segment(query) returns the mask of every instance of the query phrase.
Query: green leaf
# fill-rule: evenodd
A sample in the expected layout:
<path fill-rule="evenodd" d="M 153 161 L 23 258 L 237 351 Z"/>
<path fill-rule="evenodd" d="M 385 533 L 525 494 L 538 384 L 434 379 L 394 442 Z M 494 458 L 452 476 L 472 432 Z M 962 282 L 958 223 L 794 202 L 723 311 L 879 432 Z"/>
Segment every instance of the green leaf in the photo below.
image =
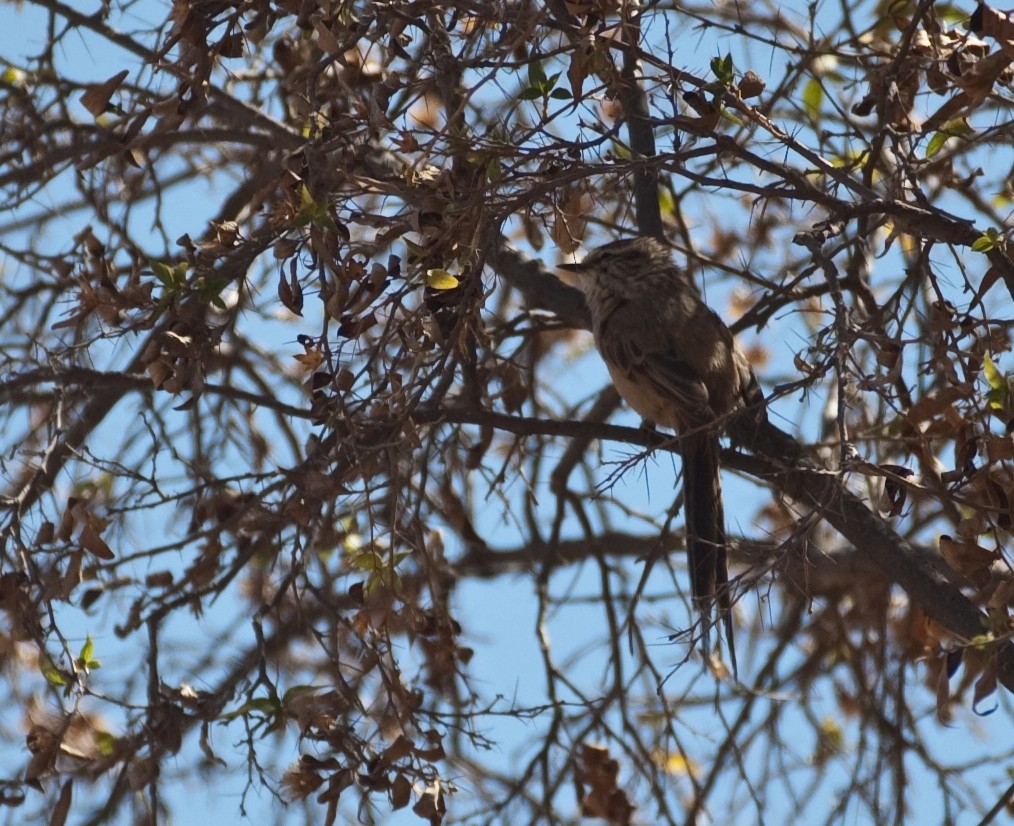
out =
<path fill-rule="evenodd" d="M 991 388 L 996 389 L 1002 387 L 1006 387 L 1006 380 L 1003 374 L 998 370 L 989 353 L 984 354 L 984 374 L 988 383 Z"/>
<path fill-rule="evenodd" d="M 804 87 L 802 95 L 802 101 L 805 109 L 809 117 L 815 121 L 819 119 L 821 109 L 824 98 L 824 87 L 817 78 L 810 78 Z"/>
<path fill-rule="evenodd" d="M 533 100 L 539 98 L 553 97 L 557 99 L 564 99 L 562 95 L 553 92 L 561 73 L 557 73 L 551 76 L 547 77 L 542 69 L 541 64 L 529 64 L 528 85 L 521 93 L 519 97 L 523 100 Z M 570 99 L 571 95 L 567 91 L 565 99 Z"/>
<path fill-rule="evenodd" d="M 927 158 L 932 158 L 940 151 L 949 139 L 953 137 L 965 137 L 975 133 L 965 119 L 957 119 L 944 124 L 938 131 L 934 133 L 927 145 L 925 156 Z"/>
<path fill-rule="evenodd" d="M 353 551 L 348 556 L 348 564 L 357 571 L 370 573 L 383 566 L 383 562 L 376 553 L 370 549 Z"/>
<path fill-rule="evenodd" d="M 459 279 L 443 269 L 435 268 L 426 271 L 426 284 L 429 288 L 440 291 L 453 289 L 460 285 Z"/>
<path fill-rule="evenodd" d="M 95 669 L 101 668 L 101 661 L 94 659 L 94 642 L 89 634 L 76 660 L 77 667 L 88 671 Z"/>
<path fill-rule="evenodd" d="M 667 186 L 660 186 L 658 193 L 659 206 L 662 214 L 666 216 L 674 216 L 676 213 L 676 205 L 674 196 L 672 190 Z"/>
<path fill-rule="evenodd" d="M 60 670 L 55 668 L 43 669 L 43 675 L 45 678 L 51 685 L 61 687 L 67 685 L 67 681 Z"/>
<path fill-rule="evenodd" d="M 104 731 L 97 731 L 94 735 L 95 744 L 102 755 L 108 757 L 114 754 L 118 740 L 114 735 Z"/>
<path fill-rule="evenodd" d="M 246 702 L 237 709 L 222 715 L 222 720 L 231 720 L 255 711 L 263 713 L 269 716 L 273 717 L 279 714 L 281 710 L 279 699 L 275 696 L 270 697 L 256 697 Z"/>
<path fill-rule="evenodd" d="M 42 652 L 39 658 L 39 667 L 42 674 L 49 684 L 58 687 L 63 687 L 68 685 L 68 681 L 65 672 L 58 668 L 51 658 L 47 653 Z"/>
<path fill-rule="evenodd" d="M 996 248 L 999 235 L 995 229 L 989 229 L 972 243 L 971 248 L 974 252 L 984 253 L 988 252 Z"/>
<path fill-rule="evenodd" d="M 9 87 L 17 87 L 25 85 L 28 77 L 27 73 L 23 70 L 13 66 L 7 66 L 0 76 L 0 84 Z"/>
<path fill-rule="evenodd" d="M 530 87 L 539 87 L 546 82 L 547 78 L 541 63 L 539 60 L 534 60 L 528 64 L 528 79 Z"/>
<path fill-rule="evenodd" d="M 985 653 L 992 644 L 995 643 L 996 639 L 993 633 L 989 631 L 989 633 L 974 636 L 969 641 L 970 646 L 975 649 L 979 653 Z"/>
<path fill-rule="evenodd" d="M 281 699 L 282 706 L 289 704 L 293 698 L 325 690 L 321 687 L 312 685 L 295 685 L 285 691 Z"/>
<path fill-rule="evenodd" d="M 83 645 L 78 657 L 79 661 L 86 662 L 91 660 L 94 652 L 94 645 L 93 640 L 90 635 L 87 635 L 85 644 Z"/>
<path fill-rule="evenodd" d="M 724 119 L 736 125 L 741 126 L 743 125 L 743 121 L 735 115 L 731 113 L 727 107 L 721 105 L 719 112 L 720 116 Z"/>
<path fill-rule="evenodd" d="M 630 160 L 632 156 L 629 147 L 622 143 L 615 140 L 611 140 L 610 148 L 613 155 L 622 160 Z"/>
<path fill-rule="evenodd" d="M 984 354 L 983 372 L 990 389 L 986 394 L 987 404 L 991 410 L 1000 411 L 1006 410 L 1009 404 L 1010 389 L 1007 378 L 997 367 L 988 353 Z"/>
<path fill-rule="evenodd" d="M 711 60 L 711 70 L 716 77 L 723 86 L 729 86 L 733 82 L 734 76 L 734 69 L 730 52 L 723 58 L 716 57 Z"/>
<path fill-rule="evenodd" d="M 952 137 L 940 131 L 933 134 L 927 145 L 925 156 L 927 158 L 931 158 L 937 155 L 947 141 Z"/>
<path fill-rule="evenodd" d="M 940 131 L 952 137 L 966 137 L 974 134 L 974 129 L 968 124 L 967 120 L 963 118 L 959 118 L 948 122 L 941 127 Z"/>
<path fill-rule="evenodd" d="M 161 283 L 167 287 L 173 286 L 173 269 L 163 263 L 155 261 L 149 261 L 150 265 L 155 276 Z"/>

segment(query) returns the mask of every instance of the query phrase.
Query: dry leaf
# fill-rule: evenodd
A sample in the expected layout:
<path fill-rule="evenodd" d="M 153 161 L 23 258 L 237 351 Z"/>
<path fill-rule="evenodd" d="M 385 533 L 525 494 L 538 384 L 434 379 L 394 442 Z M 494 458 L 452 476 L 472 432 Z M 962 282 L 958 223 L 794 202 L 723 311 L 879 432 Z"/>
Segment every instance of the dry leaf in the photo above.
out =
<path fill-rule="evenodd" d="M 950 568 L 966 577 L 975 584 L 980 586 L 988 581 L 988 573 L 993 563 L 999 559 L 999 554 L 988 550 L 974 543 L 956 540 L 947 535 L 941 535 L 939 542 L 939 548 L 942 556 Z"/>
<path fill-rule="evenodd" d="M 88 86 L 80 99 L 81 103 L 96 119 L 110 108 L 109 103 L 112 95 L 129 74 L 128 70 L 123 70 L 102 83 Z"/>
<path fill-rule="evenodd" d="M 60 795 L 53 809 L 49 822 L 49 826 L 64 826 L 69 813 L 72 800 L 73 780 L 67 780 L 64 784 L 61 790 Z"/>

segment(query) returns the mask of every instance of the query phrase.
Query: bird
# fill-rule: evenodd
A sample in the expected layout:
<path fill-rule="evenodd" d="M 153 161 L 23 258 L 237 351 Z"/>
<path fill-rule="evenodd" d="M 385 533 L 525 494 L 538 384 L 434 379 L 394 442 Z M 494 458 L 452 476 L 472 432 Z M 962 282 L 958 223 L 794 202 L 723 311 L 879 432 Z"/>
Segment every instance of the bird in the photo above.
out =
<path fill-rule="evenodd" d="M 763 393 L 751 366 L 727 325 L 706 303 L 686 271 L 674 263 L 670 250 L 657 239 L 641 236 L 611 242 L 590 251 L 582 261 L 559 266 L 574 275 L 590 312 L 595 344 L 622 399 L 647 422 L 668 428 L 680 435 L 688 562 L 693 600 L 704 621 L 703 643 L 707 654 L 713 608 L 723 623 L 734 674 L 736 665 L 719 458 L 719 434 L 725 418 L 742 410 L 766 422 Z"/>

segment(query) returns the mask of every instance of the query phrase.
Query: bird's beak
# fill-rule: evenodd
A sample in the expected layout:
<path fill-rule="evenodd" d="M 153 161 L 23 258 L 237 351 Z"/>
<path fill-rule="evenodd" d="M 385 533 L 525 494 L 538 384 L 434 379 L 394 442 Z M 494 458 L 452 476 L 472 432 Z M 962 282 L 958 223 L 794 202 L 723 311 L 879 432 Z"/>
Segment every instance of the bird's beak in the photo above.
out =
<path fill-rule="evenodd" d="M 582 273 L 586 269 L 582 263 L 564 263 L 556 265 L 556 268 L 567 272 L 576 273 Z"/>

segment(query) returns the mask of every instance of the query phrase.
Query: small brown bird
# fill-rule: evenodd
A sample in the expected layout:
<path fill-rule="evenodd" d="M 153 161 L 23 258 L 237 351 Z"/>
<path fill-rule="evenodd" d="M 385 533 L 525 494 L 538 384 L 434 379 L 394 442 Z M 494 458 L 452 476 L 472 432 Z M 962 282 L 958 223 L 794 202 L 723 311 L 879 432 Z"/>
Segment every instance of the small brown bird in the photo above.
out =
<path fill-rule="evenodd" d="M 560 267 L 577 275 L 590 311 L 596 345 L 622 398 L 646 420 L 673 429 L 681 435 L 688 559 L 693 597 L 707 624 L 714 604 L 724 624 L 732 666 L 736 667 L 727 566 L 726 537 L 719 468 L 719 419 L 740 408 L 749 408 L 759 421 L 764 420 L 763 396 L 754 373 L 725 323 L 707 306 L 685 272 L 674 264 L 669 250 L 653 238 L 641 237 L 611 243 L 593 250 L 580 264 L 565 264 Z M 705 651 L 709 632 L 705 629 Z"/>

